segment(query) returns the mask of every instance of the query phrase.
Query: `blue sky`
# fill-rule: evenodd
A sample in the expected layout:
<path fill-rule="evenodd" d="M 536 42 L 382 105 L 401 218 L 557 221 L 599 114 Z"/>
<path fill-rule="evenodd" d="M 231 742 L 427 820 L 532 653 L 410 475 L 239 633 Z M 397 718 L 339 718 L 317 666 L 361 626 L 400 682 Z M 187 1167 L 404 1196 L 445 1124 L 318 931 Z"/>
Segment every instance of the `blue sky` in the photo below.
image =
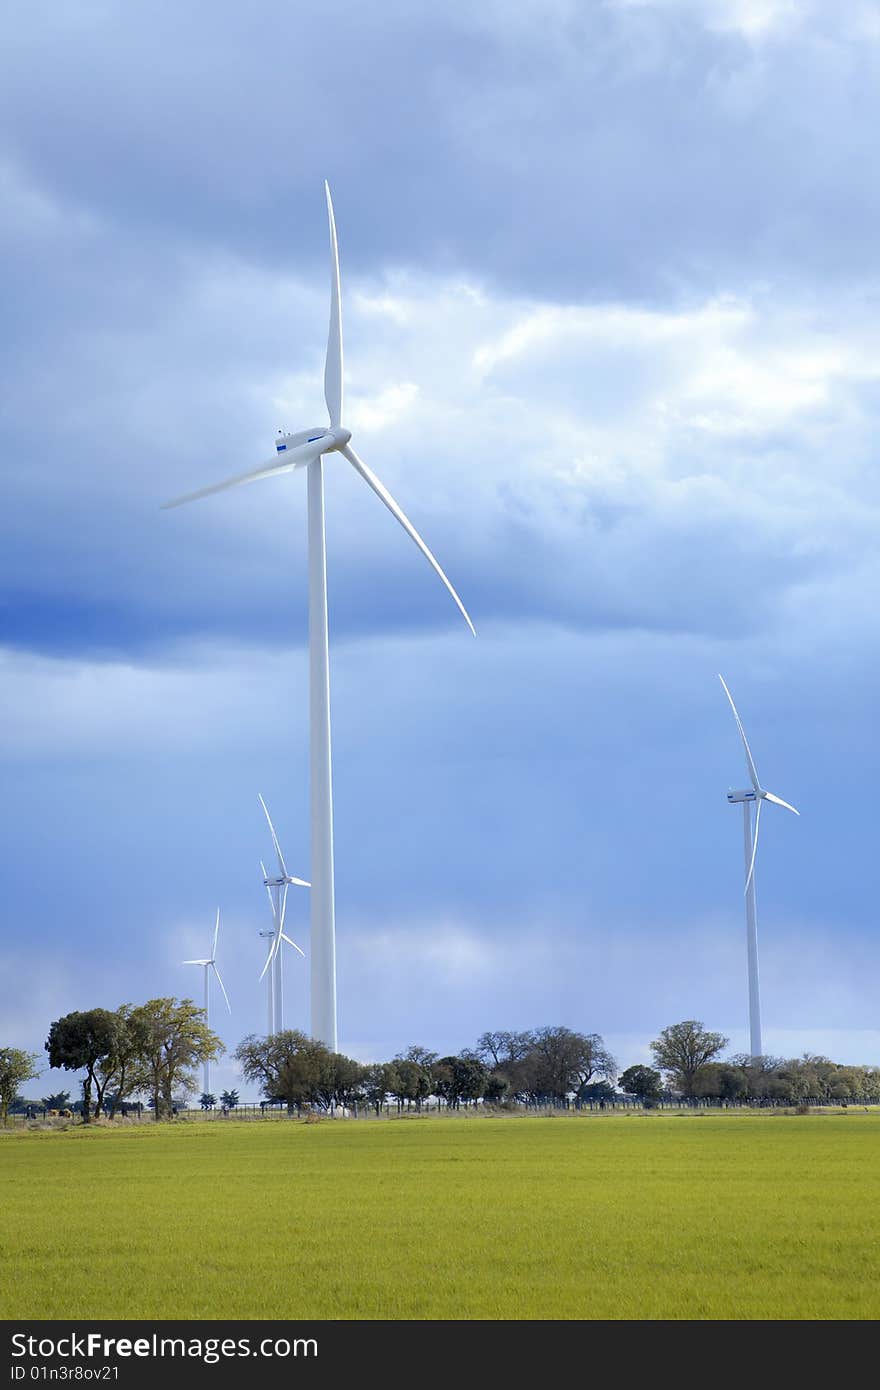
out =
<path fill-rule="evenodd" d="M 260 463 L 277 429 L 322 423 L 328 284 L 323 178 L 333 185 L 343 266 L 348 421 L 358 446 L 437 553 L 477 624 L 476 643 L 418 554 L 341 458 L 329 461 L 327 487 L 336 808 L 340 1046 L 367 1060 L 418 1042 L 446 1051 L 470 1044 L 483 1029 L 559 1023 L 604 1034 L 623 1065 L 639 1060 L 664 1024 L 694 1015 L 748 1046 L 740 823 L 724 793 L 744 780 L 742 752 L 716 673 L 722 670 L 736 696 L 764 783 L 803 811 L 765 815 L 757 878 L 766 1048 L 878 1061 L 875 829 L 880 370 L 874 134 L 879 121 L 880 11 L 875 3 L 811 4 L 771 0 L 443 5 L 325 3 L 244 9 L 222 1 L 210 5 L 32 4 L 10 24 L 0 94 L 4 345 L 0 764 L 3 796 L 0 1016 L 2 1041 L 41 1050 L 49 1021 L 72 1008 L 199 991 L 199 977 L 178 962 L 207 948 L 216 904 L 223 910 L 220 959 L 235 1015 L 214 1020 L 229 1046 L 264 1024 L 259 933 L 269 917 L 257 865 L 269 852 L 256 792 L 267 796 L 293 872 L 308 870 L 305 487 L 294 475 L 163 514 L 162 500 Z M 307 970 L 289 962 L 287 1021 L 307 1025 Z M 305 899 L 292 901 L 294 931 L 308 944 Z"/>

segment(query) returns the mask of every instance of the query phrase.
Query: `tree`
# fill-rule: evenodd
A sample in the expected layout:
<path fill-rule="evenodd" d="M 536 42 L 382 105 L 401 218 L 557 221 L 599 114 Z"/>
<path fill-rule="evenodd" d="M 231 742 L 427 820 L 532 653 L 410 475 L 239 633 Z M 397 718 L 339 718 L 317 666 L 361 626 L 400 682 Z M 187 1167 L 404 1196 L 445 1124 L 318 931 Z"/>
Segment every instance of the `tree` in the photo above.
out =
<path fill-rule="evenodd" d="M 444 1099 L 450 1108 L 457 1108 L 462 1101 L 466 1103 L 480 1098 L 485 1090 L 489 1075 L 484 1064 L 474 1057 L 458 1055 L 441 1058 L 435 1063 L 432 1070 L 432 1088 L 437 1095 Z"/>
<path fill-rule="evenodd" d="M 338 1065 L 332 1060 L 339 1055 L 333 1053 L 320 1041 L 310 1038 L 299 1030 L 284 1030 L 265 1037 L 250 1035 L 244 1039 L 234 1053 L 246 1080 L 259 1083 L 267 1099 L 285 1101 L 289 1111 L 304 1104 L 316 1103 L 327 1106 L 336 1099 L 339 1087 L 351 1082 L 351 1076 L 340 1077 Z"/>
<path fill-rule="evenodd" d="M 89 1124 L 91 1117 L 91 1098 L 93 1084 L 97 1090 L 96 1115 L 99 1111 L 106 1083 L 101 1082 L 99 1068 L 113 1050 L 116 1024 L 115 1016 L 105 1009 L 98 1008 L 83 1012 L 75 1011 L 52 1023 L 45 1046 L 51 1067 L 74 1071 L 85 1070 L 86 1075 L 83 1081 L 83 1122 Z"/>
<path fill-rule="evenodd" d="M 581 1087 L 577 1094 L 580 1101 L 595 1101 L 604 1102 L 612 1099 L 615 1094 L 614 1087 L 608 1082 L 604 1080 L 587 1084 Z"/>
<path fill-rule="evenodd" d="M 418 1046 L 408 1048 L 406 1053 L 395 1057 L 392 1065 L 396 1082 L 390 1092 L 398 1101 L 415 1102 L 417 1111 L 421 1110 L 422 1101 L 431 1094 L 432 1084 L 432 1067 L 436 1059 L 436 1054 Z"/>
<path fill-rule="evenodd" d="M 211 1093 L 203 1092 L 200 1096 L 199 1101 L 200 1107 L 206 1111 L 216 1108 L 216 1096 Z"/>
<path fill-rule="evenodd" d="M 616 1063 L 598 1034 L 583 1035 L 564 1027 L 545 1027 L 534 1032 L 532 1052 L 536 1063 L 533 1085 L 536 1096 L 547 1097 L 560 1102 L 571 1092 L 580 1093 L 596 1074 L 613 1083 L 616 1073 Z"/>
<path fill-rule="evenodd" d="M 402 1054 L 400 1054 L 400 1059 L 412 1062 L 428 1070 L 437 1059 L 437 1053 L 416 1044 L 411 1046 Z"/>
<path fill-rule="evenodd" d="M 20 1085 L 39 1077 L 40 1072 L 37 1068 L 38 1055 L 10 1047 L 0 1048 L 0 1119 L 4 1125 L 7 1123 L 9 1108 L 15 1097 Z"/>
<path fill-rule="evenodd" d="M 491 1031 L 483 1034 L 478 1038 L 475 1049 L 476 1055 L 486 1064 L 491 1063 L 493 1069 L 503 1068 L 508 1065 L 520 1061 L 529 1054 L 534 1042 L 533 1034 L 529 1032 Z"/>
<path fill-rule="evenodd" d="M 701 1021 L 687 1020 L 665 1028 L 661 1033 L 660 1037 L 650 1044 L 657 1066 L 670 1076 L 686 1097 L 692 1097 L 695 1093 L 695 1080 L 700 1068 L 712 1061 L 728 1045 L 728 1039 L 717 1033 L 706 1030 Z"/>
<path fill-rule="evenodd" d="M 60 1111 L 70 1107 L 71 1103 L 71 1094 L 66 1091 L 58 1093 L 54 1093 L 42 1098 L 40 1103 L 45 1110 L 56 1110 Z"/>
<path fill-rule="evenodd" d="M 764 1084 L 758 1089 L 750 1089 L 750 1075 L 746 1069 L 731 1062 L 710 1062 L 699 1068 L 693 1080 L 693 1094 L 699 1097 L 716 1098 L 726 1100 L 736 1100 L 749 1095 L 768 1094 L 768 1086 Z"/>
<path fill-rule="evenodd" d="M 229 1110 L 235 1109 L 239 1104 L 239 1094 L 235 1089 L 222 1092 L 220 1098 L 220 1102 L 222 1107 Z"/>
<path fill-rule="evenodd" d="M 507 1077 L 498 1068 L 488 1072 L 483 1094 L 484 1098 L 489 1103 L 500 1103 L 508 1096 L 509 1084 Z"/>
<path fill-rule="evenodd" d="M 381 1114 L 381 1109 L 388 1095 L 397 1096 L 401 1093 L 401 1083 L 394 1063 L 373 1063 L 366 1068 L 362 1084 L 365 1099 L 375 1110 L 377 1117 Z"/>
<path fill-rule="evenodd" d="M 156 1121 L 171 1114 L 186 1096 L 197 1090 L 197 1083 L 191 1069 L 219 1056 L 224 1050 L 222 1042 L 206 1025 L 204 1011 L 189 999 L 157 998 L 132 1010 L 128 1021 L 133 1033 L 136 1062 L 133 1089 L 149 1092 Z"/>
<path fill-rule="evenodd" d="M 643 1102 L 653 1103 L 660 1099 L 662 1092 L 662 1078 L 660 1072 L 652 1068 L 642 1065 L 634 1065 L 627 1069 L 621 1074 L 619 1084 L 624 1093 L 635 1096 Z"/>
<path fill-rule="evenodd" d="M 117 1109 L 136 1089 L 139 1048 L 139 1038 L 131 1020 L 133 1011 L 131 1005 L 126 1004 L 117 1009 L 113 1015 L 114 1023 L 112 1047 L 107 1056 L 99 1060 L 95 1070 L 100 1088 L 96 1114 L 104 1104 L 112 1120 Z"/>

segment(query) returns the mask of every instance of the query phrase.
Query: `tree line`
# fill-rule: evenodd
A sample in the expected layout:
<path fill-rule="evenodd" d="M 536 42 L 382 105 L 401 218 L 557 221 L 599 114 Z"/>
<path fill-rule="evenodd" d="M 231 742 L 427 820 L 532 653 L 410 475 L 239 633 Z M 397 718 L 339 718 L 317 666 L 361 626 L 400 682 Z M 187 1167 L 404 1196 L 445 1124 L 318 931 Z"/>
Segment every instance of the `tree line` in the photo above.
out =
<path fill-rule="evenodd" d="M 233 1053 L 246 1080 L 259 1085 L 268 1100 L 285 1103 L 291 1110 L 307 1104 L 351 1106 L 360 1103 L 375 1107 L 377 1114 L 389 1099 L 400 1109 L 414 1107 L 418 1111 L 431 1095 L 451 1109 L 478 1102 L 559 1103 L 573 1094 L 580 1098 L 595 1076 L 613 1079 L 617 1065 L 598 1034 L 580 1034 L 564 1027 L 547 1027 L 527 1032 L 484 1033 L 473 1048 L 445 1057 L 415 1044 L 389 1061 L 363 1064 L 327 1049 L 324 1045 L 293 1029 L 265 1037 L 250 1034 Z"/>
<path fill-rule="evenodd" d="M 634 1066 L 619 1076 L 621 1090 L 651 1104 L 662 1097 L 727 1101 L 778 1101 L 793 1104 L 808 1100 L 826 1101 L 849 1100 L 868 1102 L 880 1102 L 880 1066 L 838 1064 L 823 1056 L 808 1054 L 791 1060 L 767 1055 L 754 1058 L 744 1053 L 720 1058 L 730 1041 L 720 1034 L 706 1029 L 700 1020 L 687 1020 L 664 1029 L 650 1046 L 657 1067 Z"/>
<path fill-rule="evenodd" d="M 581 1033 L 562 1026 L 483 1033 L 472 1047 L 444 1056 L 415 1044 L 388 1061 L 363 1064 L 296 1030 L 246 1037 L 232 1053 L 245 1081 L 258 1086 L 267 1103 L 284 1105 L 289 1109 L 372 1106 L 378 1115 L 386 1104 L 419 1111 L 431 1096 L 452 1110 L 479 1103 L 501 1105 L 556 1105 L 610 1099 L 619 1090 L 648 1106 L 665 1099 L 774 1100 L 795 1103 L 808 1099 L 880 1101 L 880 1067 L 840 1065 L 818 1055 L 787 1059 L 738 1055 L 721 1058 L 729 1040 L 694 1019 L 667 1026 L 650 1046 L 656 1066 L 635 1065 L 621 1072 L 599 1033 Z M 198 1089 L 195 1068 L 222 1055 L 223 1043 L 206 1025 L 204 1010 L 188 999 L 159 998 L 140 1005 L 69 1013 L 51 1024 L 45 1047 L 50 1067 L 81 1073 L 82 1100 L 76 1106 L 86 1124 L 102 1114 L 111 1118 L 143 1095 L 157 1120 L 171 1117 Z M 9 1110 L 26 1107 L 19 1088 L 39 1075 L 38 1056 L 13 1048 L 0 1048 L 0 1117 L 5 1123 Z M 44 1098 L 43 1107 L 62 1109 L 71 1102 L 68 1091 Z M 219 1099 L 225 1110 L 238 1104 L 238 1092 L 226 1090 Z M 204 1093 L 199 1101 L 206 1110 L 217 1102 Z"/>

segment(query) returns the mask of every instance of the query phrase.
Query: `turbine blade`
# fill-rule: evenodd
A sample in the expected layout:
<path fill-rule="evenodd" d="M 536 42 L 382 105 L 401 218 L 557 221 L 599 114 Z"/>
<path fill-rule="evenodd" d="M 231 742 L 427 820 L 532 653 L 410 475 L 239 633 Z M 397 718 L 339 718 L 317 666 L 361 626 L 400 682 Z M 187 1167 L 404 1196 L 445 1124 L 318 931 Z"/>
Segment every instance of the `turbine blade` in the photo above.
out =
<path fill-rule="evenodd" d="M 163 503 L 161 509 L 171 509 L 187 503 L 224 490 L 295 470 L 306 465 L 321 455 L 321 440 L 316 440 L 288 451 L 283 455 L 277 455 L 275 459 L 254 470 L 234 476 L 225 480 Z"/>
<path fill-rule="evenodd" d="M 260 865 L 263 876 L 264 884 L 270 904 L 270 908 L 274 922 L 276 917 L 275 904 L 271 887 L 266 881 L 267 875 L 265 867 L 261 860 Z"/>
<path fill-rule="evenodd" d="M 311 883 L 294 876 L 288 876 L 288 883 L 297 886 L 309 888 L 311 887 Z"/>
<path fill-rule="evenodd" d="M 196 959 L 194 960 L 186 960 L 180 963 L 187 964 L 192 964 L 201 966 L 205 966 L 210 964 L 211 962 L 207 960 L 203 959 Z"/>
<path fill-rule="evenodd" d="M 744 895 L 748 893 L 748 890 L 753 877 L 757 850 L 761 808 L 762 802 L 760 798 L 756 802 L 756 811 L 751 859 L 745 885 Z"/>
<path fill-rule="evenodd" d="M 278 938 L 276 934 L 271 942 L 268 955 L 262 971 L 258 980 L 262 981 L 273 959 L 277 944 Z"/>
<path fill-rule="evenodd" d="M 280 891 L 279 916 L 278 931 L 279 937 L 283 934 L 284 922 L 285 920 L 288 886 L 285 882 Z"/>
<path fill-rule="evenodd" d="M 226 990 L 219 972 L 215 964 L 212 961 L 212 967 L 217 978 L 227 1006 L 228 1011 L 231 1016 L 231 1008 Z"/>
<path fill-rule="evenodd" d="M 264 811 L 267 820 L 280 867 L 281 875 L 286 877 L 287 873 L 278 839 L 265 802 L 260 794 L 258 794 L 259 799 Z"/>
<path fill-rule="evenodd" d="M 790 811 L 799 816 L 800 815 L 799 811 L 791 805 L 775 795 L 765 791 L 765 799 Z"/>
<path fill-rule="evenodd" d="M 719 678 L 729 701 L 744 747 L 749 774 L 755 791 L 760 791 L 760 785 L 756 768 L 751 753 L 743 726 L 739 716 L 731 694 L 723 678 L 719 672 Z"/>
<path fill-rule="evenodd" d="M 341 451 L 368 485 L 376 494 L 397 520 L 416 545 L 440 578 L 455 602 L 473 635 L 476 635 L 473 624 L 459 596 L 432 553 L 391 495 L 380 481 L 347 444 Z"/>
<path fill-rule="evenodd" d="M 325 180 L 325 189 L 330 233 L 331 291 L 330 316 L 324 380 L 325 398 L 330 418 L 331 427 L 337 427 L 341 424 L 343 401 L 343 352 L 340 277 L 337 235 L 332 201 L 329 185 Z"/>
<path fill-rule="evenodd" d="M 282 932 L 281 935 L 281 939 L 296 950 L 305 959 L 305 952 L 288 936 Z"/>
<path fill-rule="evenodd" d="M 212 948 L 212 962 L 216 957 L 216 953 L 220 919 L 220 910 L 218 906 L 216 917 L 215 929 Z"/>

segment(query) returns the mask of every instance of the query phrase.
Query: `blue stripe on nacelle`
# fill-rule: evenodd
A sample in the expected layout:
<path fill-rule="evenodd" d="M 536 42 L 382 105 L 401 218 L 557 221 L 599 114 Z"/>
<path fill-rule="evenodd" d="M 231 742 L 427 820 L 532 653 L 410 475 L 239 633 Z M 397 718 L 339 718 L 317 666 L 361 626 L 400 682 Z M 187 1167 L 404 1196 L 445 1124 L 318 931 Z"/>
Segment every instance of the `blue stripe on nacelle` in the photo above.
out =
<path fill-rule="evenodd" d="M 285 451 L 287 447 L 286 444 L 280 444 L 276 446 L 277 452 Z"/>

